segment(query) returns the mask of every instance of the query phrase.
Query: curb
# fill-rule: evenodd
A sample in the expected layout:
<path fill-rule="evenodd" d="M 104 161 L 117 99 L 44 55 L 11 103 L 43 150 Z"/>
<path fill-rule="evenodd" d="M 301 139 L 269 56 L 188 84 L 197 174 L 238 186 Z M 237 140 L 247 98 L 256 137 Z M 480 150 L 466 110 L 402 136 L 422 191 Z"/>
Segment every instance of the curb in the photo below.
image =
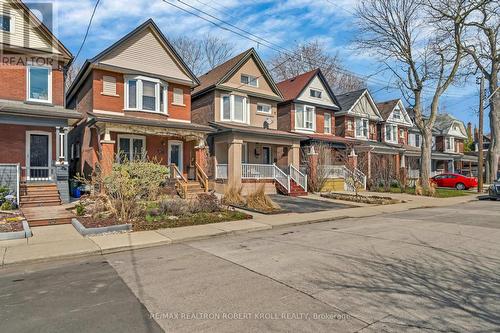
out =
<path fill-rule="evenodd" d="M 132 225 L 131 224 L 127 224 L 115 225 L 106 227 L 88 228 L 87 228 L 80 223 L 76 218 L 72 218 L 72 219 L 71 223 L 80 234 L 84 236 L 93 235 L 97 235 L 105 233 L 121 232 L 126 231 L 130 231 L 132 227 Z"/>
<path fill-rule="evenodd" d="M 0 233 L 0 240 L 8 240 L 19 239 L 28 238 L 32 236 L 32 232 L 27 221 L 26 220 L 22 220 L 21 222 L 23 227 L 23 231 L 9 232 L 4 232 Z"/>

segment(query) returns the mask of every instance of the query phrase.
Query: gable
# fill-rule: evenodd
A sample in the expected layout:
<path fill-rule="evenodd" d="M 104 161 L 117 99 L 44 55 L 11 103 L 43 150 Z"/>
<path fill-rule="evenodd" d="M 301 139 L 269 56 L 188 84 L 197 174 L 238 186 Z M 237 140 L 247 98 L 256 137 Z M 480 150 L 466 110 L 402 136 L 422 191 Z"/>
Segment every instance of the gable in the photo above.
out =
<path fill-rule="evenodd" d="M 193 81 L 188 74 L 176 60 L 172 53 L 160 40 L 149 27 L 140 31 L 106 54 L 98 61 L 101 64 L 124 68 L 143 73 L 149 73 L 155 76 L 161 76 L 177 80 L 191 82 Z"/>
<path fill-rule="evenodd" d="M 297 99 L 299 101 L 307 102 L 332 107 L 336 106 L 336 105 L 329 94 L 327 89 L 317 74 L 309 83 L 302 92 Z M 310 89 L 321 91 L 321 98 L 310 97 Z"/>
<path fill-rule="evenodd" d="M 406 126 L 412 126 L 413 124 L 405 108 L 400 99 L 398 102 L 392 110 L 390 114 L 387 119 L 387 122 L 392 123 L 394 123 Z M 396 110 L 399 110 L 400 114 L 400 118 L 396 118 L 394 115 Z"/>
<path fill-rule="evenodd" d="M 280 98 L 280 96 L 274 92 L 270 82 L 266 79 L 266 75 L 260 68 L 253 56 L 250 56 L 243 65 L 234 72 L 231 76 L 221 83 L 223 86 L 245 91 L 271 96 L 275 98 Z M 241 75 L 243 74 L 250 75 L 258 78 L 258 87 L 249 86 L 241 83 Z"/>
<path fill-rule="evenodd" d="M 458 121 L 454 121 L 450 126 L 447 134 L 451 136 L 462 137 L 464 138 L 467 137 L 466 132 L 464 125 L 460 122 Z"/>
<path fill-rule="evenodd" d="M 380 116 L 374 104 L 369 98 L 367 93 L 364 93 L 353 106 L 349 111 L 348 113 L 351 115 L 359 116 L 374 119 L 380 119 Z"/>
<path fill-rule="evenodd" d="M 5 14 L 11 17 L 11 26 L 14 30 L 11 32 L 6 32 L 0 31 L 0 43 L 2 43 L 21 48 L 29 48 L 60 55 L 63 54 L 56 45 L 52 43 L 51 39 L 46 37 L 37 26 L 35 22 L 31 20 L 27 12 L 20 8 L 8 2 L 1 1 L 0 6 L 0 14 Z"/>

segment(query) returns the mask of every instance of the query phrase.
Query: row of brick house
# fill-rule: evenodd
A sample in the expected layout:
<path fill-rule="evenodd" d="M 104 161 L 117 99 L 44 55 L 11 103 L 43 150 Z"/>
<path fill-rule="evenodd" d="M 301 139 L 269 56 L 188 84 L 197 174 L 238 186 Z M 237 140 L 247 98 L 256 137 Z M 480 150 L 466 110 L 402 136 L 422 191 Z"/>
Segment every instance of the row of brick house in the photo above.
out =
<path fill-rule="evenodd" d="M 394 159 L 395 170 L 416 168 L 421 140 L 408 111 L 400 99 L 376 104 L 367 88 L 335 96 L 319 68 L 276 84 L 255 50 L 249 49 L 218 66 L 200 77 L 195 76 L 152 20 L 147 21 L 94 57 L 86 61 L 71 86 L 64 92 L 64 72 L 73 59 L 71 54 L 21 1 L 2 3 L 1 12 L 5 23 L 0 31 L 3 53 L 12 55 L 15 62 L 3 61 L 0 67 L 0 133 L 2 170 L 18 164 L 16 177 L 2 181 L 17 186 L 21 204 L 32 205 L 57 204 L 68 200 L 68 179 L 77 174 L 90 175 L 94 172 L 109 173 L 114 162 L 146 157 L 171 166 L 172 176 L 181 195 L 211 189 L 221 192 L 230 184 L 243 185 L 245 192 L 254 189 L 257 183 L 266 183 L 266 191 L 294 195 L 307 194 L 307 175 L 301 165 L 315 158 L 315 145 L 324 144 L 331 148 L 333 154 L 349 149 L 353 158 L 360 154 L 366 154 L 368 162 L 364 170 L 358 170 L 361 176 L 370 178 L 373 167 L 370 163 L 372 155 L 387 155 Z M 432 167 L 434 171 L 451 171 L 463 168 L 463 144 L 465 129 L 461 122 L 444 114 L 437 121 Z M 325 165 L 342 171 L 331 175 L 342 178 L 343 162 L 333 158 Z M 44 184 L 37 188 L 30 185 Z"/>

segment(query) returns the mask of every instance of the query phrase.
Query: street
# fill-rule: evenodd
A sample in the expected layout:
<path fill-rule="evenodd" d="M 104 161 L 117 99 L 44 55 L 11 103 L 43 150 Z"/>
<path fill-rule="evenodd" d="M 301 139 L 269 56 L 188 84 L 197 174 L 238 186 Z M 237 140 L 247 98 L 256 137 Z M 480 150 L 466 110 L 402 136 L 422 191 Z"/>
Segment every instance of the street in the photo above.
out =
<path fill-rule="evenodd" d="M 3 268 L 0 279 L 0 332 L 245 332 L 288 331 L 311 332 L 500 332 L 500 202 L 476 201 L 457 206 L 413 210 L 358 219 L 348 219 L 221 237 L 99 256 L 57 262 L 28 264 Z"/>

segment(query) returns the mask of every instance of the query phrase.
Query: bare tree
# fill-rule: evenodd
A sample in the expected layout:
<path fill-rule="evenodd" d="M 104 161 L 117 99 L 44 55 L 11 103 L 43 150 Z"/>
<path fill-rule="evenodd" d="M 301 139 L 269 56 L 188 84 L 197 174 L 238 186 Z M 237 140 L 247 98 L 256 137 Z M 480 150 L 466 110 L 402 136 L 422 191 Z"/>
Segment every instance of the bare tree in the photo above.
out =
<path fill-rule="evenodd" d="M 497 1 L 480 1 L 476 10 L 469 16 L 464 25 L 464 36 L 462 43 L 464 51 L 472 61 L 475 67 L 477 67 L 488 83 L 488 88 L 491 101 L 489 114 L 491 134 L 492 141 L 488 150 L 487 163 L 486 181 L 489 182 L 493 181 L 498 171 L 498 166 L 500 154 L 500 93 L 498 93 L 498 74 L 500 67 L 499 35 L 500 23 L 500 8 Z"/>
<path fill-rule="evenodd" d="M 196 75 L 200 75 L 212 69 L 221 63 L 227 60 L 232 56 L 234 50 L 234 46 L 231 42 L 216 36 L 208 35 L 200 39 L 192 38 L 184 36 L 180 36 L 171 40 L 176 50 L 193 72 Z"/>
<path fill-rule="evenodd" d="M 76 78 L 81 68 L 81 65 L 77 63 L 72 63 L 71 66 L 66 69 L 65 76 L 65 91 L 67 91 L 72 84 Z"/>
<path fill-rule="evenodd" d="M 309 178 L 307 178 L 309 191 L 314 192 L 320 192 L 329 178 L 333 176 L 332 173 L 331 167 L 334 163 L 335 157 L 335 151 L 328 144 L 322 143 L 317 143 L 310 146 L 306 146 L 302 148 L 302 158 L 301 165 L 305 167 L 305 171 Z M 310 155 L 313 154 L 317 155 L 317 158 L 313 160 Z"/>
<path fill-rule="evenodd" d="M 354 190 L 356 197 L 359 193 L 359 191 L 365 188 L 367 180 L 366 176 L 368 167 L 369 167 L 368 160 L 368 152 L 365 151 L 355 152 L 353 144 L 346 144 L 345 149 L 339 151 L 336 157 L 336 159 L 342 163 L 346 171 L 344 175 L 344 181 L 350 188 Z"/>
<path fill-rule="evenodd" d="M 278 81 L 282 81 L 319 67 L 335 93 L 341 93 L 356 90 L 365 87 L 365 83 L 359 78 L 346 72 L 342 65 L 338 55 L 329 55 L 324 45 L 317 41 L 312 41 L 302 45 L 296 45 L 293 49 L 291 53 L 280 53 L 269 61 L 273 76 Z"/>
<path fill-rule="evenodd" d="M 383 60 L 384 68 L 393 74 L 405 99 L 410 103 L 415 113 L 415 123 L 422 135 L 422 140 L 420 174 L 423 188 L 427 190 L 430 186 L 429 178 L 430 174 L 432 139 L 432 132 L 438 111 L 440 98 L 454 80 L 459 70 L 461 61 L 464 55 L 461 40 L 465 19 L 477 6 L 478 0 L 426 0 L 419 1 L 408 0 L 367 0 L 359 5 L 356 12 L 362 33 L 357 41 L 359 47 L 373 52 Z M 424 118 L 423 94 L 425 90 L 431 93 L 430 115 Z"/>

